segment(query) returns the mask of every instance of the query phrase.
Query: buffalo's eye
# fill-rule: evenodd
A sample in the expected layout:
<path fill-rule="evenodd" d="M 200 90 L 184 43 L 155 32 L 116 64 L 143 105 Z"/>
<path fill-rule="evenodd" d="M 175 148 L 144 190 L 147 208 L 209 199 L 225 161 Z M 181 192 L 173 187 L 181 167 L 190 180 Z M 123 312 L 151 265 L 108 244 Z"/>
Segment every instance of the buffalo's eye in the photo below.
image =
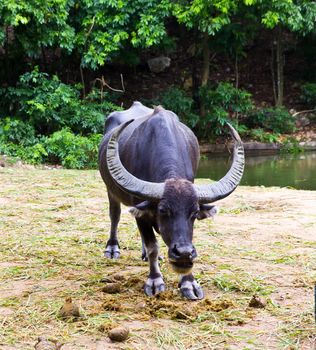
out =
<path fill-rule="evenodd" d="M 164 216 L 169 215 L 169 209 L 165 207 L 161 207 L 163 206 L 159 207 L 158 206 L 158 210 L 159 214 Z"/>

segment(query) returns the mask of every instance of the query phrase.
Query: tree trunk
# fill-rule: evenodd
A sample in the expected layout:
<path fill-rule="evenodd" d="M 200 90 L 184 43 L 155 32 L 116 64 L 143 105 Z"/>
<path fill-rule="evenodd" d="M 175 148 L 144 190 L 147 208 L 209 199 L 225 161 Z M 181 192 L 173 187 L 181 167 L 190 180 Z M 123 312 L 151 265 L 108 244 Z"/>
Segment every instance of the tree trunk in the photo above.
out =
<path fill-rule="evenodd" d="M 80 74 L 82 85 L 82 97 L 85 98 L 86 96 L 85 82 L 84 78 L 84 74 L 83 69 L 80 63 Z"/>
<path fill-rule="evenodd" d="M 275 106 L 277 103 L 277 93 L 275 75 L 275 69 L 274 67 L 275 57 L 274 42 L 272 42 L 271 49 L 271 58 L 270 65 L 272 81 L 273 93 L 274 100 Z"/>
<path fill-rule="evenodd" d="M 47 62 L 45 50 L 44 46 L 41 44 L 42 61 L 42 62 L 44 69 L 45 73 L 46 72 L 48 71 L 47 66 Z"/>
<path fill-rule="evenodd" d="M 9 26 L 6 26 L 5 33 L 5 40 L 4 44 L 5 58 L 4 60 L 5 64 L 5 76 L 6 82 L 10 87 L 11 83 L 9 64 Z"/>
<path fill-rule="evenodd" d="M 198 51 L 196 47 L 194 49 L 193 56 L 191 62 L 191 67 L 192 87 L 192 97 L 195 103 L 197 108 L 200 109 L 200 103 L 199 90 L 200 82 L 198 74 L 198 64 L 199 64 L 197 51 Z M 197 30 L 194 30 L 193 34 L 194 42 L 197 43 L 198 41 L 198 34 L 199 34 Z"/>
<path fill-rule="evenodd" d="M 210 58 L 209 39 L 209 34 L 206 32 L 204 32 L 203 35 L 202 43 L 203 55 L 202 77 L 201 78 L 201 86 L 203 86 L 207 85 L 209 79 L 210 67 Z"/>
<path fill-rule="evenodd" d="M 276 106 L 278 107 L 283 106 L 284 85 L 284 57 L 282 41 L 282 30 L 279 26 L 277 29 L 277 33 L 276 54 L 276 58 L 277 78 L 277 95 Z"/>
<path fill-rule="evenodd" d="M 204 32 L 203 35 L 202 43 L 203 57 L 202 71 L 201 82 L 201 87 L 206 86 L 208 82 L 209 78 L 210 70 L 210 59 L 209 38 L 209 34 L 206 32 Z M 202 118 L 204 118 L 206 114 L 205 106 L 204 106 L 203 102 L 201 102 L 200 107 L 200 113 Z"/>
<path fill-rule="evenodd" d="M 235 58 L 235 86 L 237 90 L 239 87 L 239 73 L 238 56 L 236 53 Z"/>
<path fill-rule="evenodd" d="M 239 87 L 239 71 L 238 60 L 238 56 L 236 52 L 235 57 L 235 88 L 238 89 Z M 238 126 L 239 115 L 238 111 L 235 114 L 235 118 Z M 238 96 L 237 99 L 236 103 L 238 104 Z"/>

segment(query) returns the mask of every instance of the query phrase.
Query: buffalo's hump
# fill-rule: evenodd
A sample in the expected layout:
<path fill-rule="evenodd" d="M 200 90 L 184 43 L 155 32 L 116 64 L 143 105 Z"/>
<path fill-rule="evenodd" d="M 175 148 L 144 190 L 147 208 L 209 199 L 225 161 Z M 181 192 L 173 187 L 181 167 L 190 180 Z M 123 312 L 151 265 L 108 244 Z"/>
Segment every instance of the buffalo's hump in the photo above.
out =
<path fill-rule="evenodd" d="M 111 179 L 107 168 L 106 155 L 106 147 L 114 128 L 119 125 L 133 119 L 134 121 L 124 129 L 119 139 L 119 152 L 122 163 L 127 170 L 137 178 L 151 182 L 163 182 L 169 178 L 179 178 L 186 179 L 193 182 L 197 168 L 199 156 L 199 148 L 197 139 L 191 130 L 179 121 L 179 118 L 172 112 L 159 107 L 152 109 L 145 107 L 139 102 L 134 102 L 133 106 L 129 109 L 124 111 L 111 113 L 106 122 L 106 132 L 100 146 L 99 156 L 100 170 L 102 176 L 110 191 L 116 196 L 120 197 L 121 202 L 126 203 L 126 197 Z M 134 200 L 128 200 L 126 204 L 131 205 Z"/>

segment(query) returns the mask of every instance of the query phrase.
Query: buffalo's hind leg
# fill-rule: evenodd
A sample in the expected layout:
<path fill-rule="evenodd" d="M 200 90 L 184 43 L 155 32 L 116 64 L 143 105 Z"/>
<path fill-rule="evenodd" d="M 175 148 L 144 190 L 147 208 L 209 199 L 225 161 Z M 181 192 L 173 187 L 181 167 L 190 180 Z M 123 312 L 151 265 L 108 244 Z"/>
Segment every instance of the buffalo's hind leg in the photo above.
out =
<path fill-rule="evenodd" d="M 113 258 L 115 259 L 119 258 L 120 254 L 118 239 L 117 234 L 118 223 L 119 223 L 121 211 L 120 203 L 115 200 L 110 194 L 108 191 L 109 205 L 109 213 L 111 222 L 110 235 L 109 239 L 107 242 L 105 252 L 104 250 L 105 257 L 109 258 Z"/>
<path fill-rule="evenodd" d="M 153 230 L 151 225 L 148 221 L 141 218 L 137 218 L 136 221 L 144 244 L 148 259 L 149 263 L 149 270 L 150 270 L 148 278 L 144 286 L 144 291 L 146 295 L 151 296 L 155 295 L 165 290 L 165 286 L 159 266 L 158 261 L 159 250 L 157 241 Z"/>

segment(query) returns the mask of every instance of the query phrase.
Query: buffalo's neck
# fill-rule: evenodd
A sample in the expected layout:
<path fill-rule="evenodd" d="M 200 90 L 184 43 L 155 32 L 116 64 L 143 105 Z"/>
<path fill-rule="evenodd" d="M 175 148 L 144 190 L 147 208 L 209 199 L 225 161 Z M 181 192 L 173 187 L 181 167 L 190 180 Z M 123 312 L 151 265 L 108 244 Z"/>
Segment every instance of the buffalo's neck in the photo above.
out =
<path fill-rule="evenodd" d="M 157 182 L 163 182 L 169 179 L 184 179 L 188 180 L 192 182 L 194 178 L 194 176 L 191 165 L 187 163 L 187 167 L 186 167 L 175 160 L 168 161 L 167 159 L 166 164 L 162 164 L 161 168 L 158 170 L 157 175 Z"/>
<path fill-rule="evenodd" d="M 138 178 L 151 182 L 163 182 L 171 178 L 181 178 L 186 179 L 192 182 L 195 175 L 198 150 L 198 146 L 194 136 L 189 129 L 184 129 L 177 120 L 167 115 L 155 115 L 137 127 L 127 139 L 121 143 L 122 148 L 121 157 L 122 162 L 128 171 Z"/>

